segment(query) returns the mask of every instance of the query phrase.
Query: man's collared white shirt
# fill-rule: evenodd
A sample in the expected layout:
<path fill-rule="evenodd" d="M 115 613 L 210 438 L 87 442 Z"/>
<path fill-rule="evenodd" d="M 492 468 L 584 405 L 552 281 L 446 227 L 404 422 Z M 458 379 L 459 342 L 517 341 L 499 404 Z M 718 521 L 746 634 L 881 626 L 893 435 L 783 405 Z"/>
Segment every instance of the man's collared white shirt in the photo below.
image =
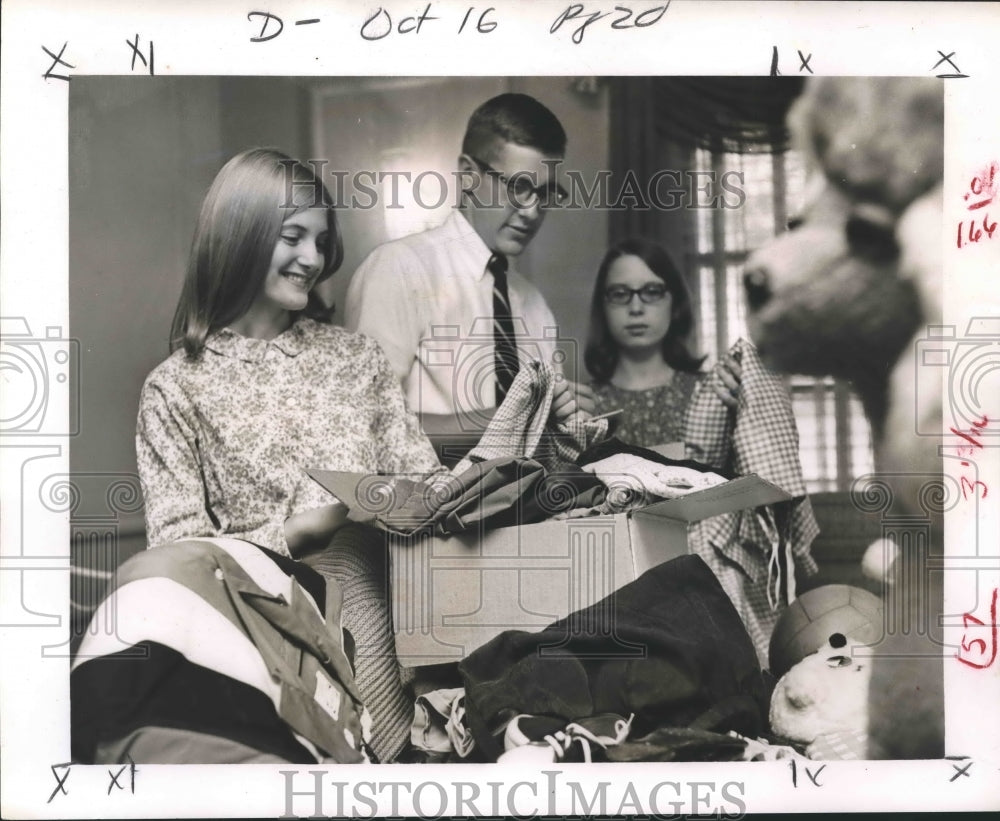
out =
<path fill-rule="evenodd" d="M 346 294 L 345 326 L 378 340 L 400 381 L 412 409 L 429 414 L 465 413 L 495 406 L 493 311 L 493 277 L 485 269 L 492 252 L 461 213 L 455 210 L 441 226 L 387 243 L 373 250 L 356 271 Z M 513 258 L 508 273 L 508 290 L 520 358 L 540 358 L 553 364 L 558 334 L 556 320 L 539 290 L 514 269 Z"/>

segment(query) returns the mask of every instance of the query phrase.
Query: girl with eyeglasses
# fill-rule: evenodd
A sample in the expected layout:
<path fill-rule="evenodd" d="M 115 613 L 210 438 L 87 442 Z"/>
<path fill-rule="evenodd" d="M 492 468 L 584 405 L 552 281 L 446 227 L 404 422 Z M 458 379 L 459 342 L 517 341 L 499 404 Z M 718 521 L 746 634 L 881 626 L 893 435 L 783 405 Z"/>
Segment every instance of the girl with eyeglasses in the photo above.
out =
<path fill-rule="evenodd" d="M 686 340 L 694 325 L 689 294 L 681 274 L 663 247 L 645 239 L 629 239 L 609 248 L 599 268 L 592 298 L 590 331 L 584 358 L 593 380 L 596 415 L 621 409 L 614 435 L 626 443 L 647 446 L 682 441 L 686 412 L 695 388 L 704 374 L 701 369 L 705 357 L 695 357 L 688 349 Z M 725 359 L 716 367 L 725 387 L 716 389 L 725 405 L 734 406 L 739 384 L 739 365 Z"/>

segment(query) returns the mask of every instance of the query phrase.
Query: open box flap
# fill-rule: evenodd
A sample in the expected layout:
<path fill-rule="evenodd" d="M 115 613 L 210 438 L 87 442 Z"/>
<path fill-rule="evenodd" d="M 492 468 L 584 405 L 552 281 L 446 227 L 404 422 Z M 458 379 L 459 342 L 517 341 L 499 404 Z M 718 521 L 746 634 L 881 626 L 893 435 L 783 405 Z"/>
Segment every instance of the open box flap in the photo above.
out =
<path fill-rule="evenodd" d="M 792 496 L 777 486 L 755 475 L 750 474 L 711 488 L 695 492 L 679 498 L 659 501 L 634 512 L 633 516 L 668 518 L 691 523 L 720 514 L 772 504 L 781 501 L 791 500 Z"/>
<path fill-rule="evenodd" d="M 359 502 L 357 494 L 359 485 L 366 479 L 370 478 L 374 474 L 338 471 L 307 469 L 306 473 L 349 508 L 349 520 L 357 522 L 371 522 L 375 516 L 375 512 L 367 510 Z"/>

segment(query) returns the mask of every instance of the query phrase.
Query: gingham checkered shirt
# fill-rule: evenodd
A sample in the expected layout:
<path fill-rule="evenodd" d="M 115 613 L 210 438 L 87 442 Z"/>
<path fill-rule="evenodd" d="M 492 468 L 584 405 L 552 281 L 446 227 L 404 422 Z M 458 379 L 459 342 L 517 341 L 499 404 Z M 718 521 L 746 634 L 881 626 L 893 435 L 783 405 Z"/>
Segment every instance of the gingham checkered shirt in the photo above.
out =
<path fill-rule="evenodd" d="M 742 338 L 729 351 L 742 367 L 741 387 L 735 414 L 722 403 L 711 388 L 719 378 L 714 372 L 700 383 L 691 403 L 685 425 L 686 457 L 741 475 L 753 473 L 787 491 L 793 498 L 791 502 L 716 516 L 690 527 L 690 549 L 702 556 L 727 587 L 725 577 L 734 563 L 746 576 L 737 595 L 730 577 L 728 591 L 735 601 L 765 662 L 770 633 L 778 614 L 781 580 L 784 575 L 785 600 L 794 600 L 794 570 L 797 565 L 806 576 L 819 571 L 809 549 L 819 531 L 804 484 L 799 457 L 799 440 L 789 394 L 781 378 L 765 368 L 753 344 Z"/>
<path fill-rule="evenodd" d="M 531 360 L 522 364 L 503 402 L 495 413 L 477 445 L 451 472 L 455 475 L 462 475 L 473 463 L 493 459 L 515 457 L 530 457 L 536 459 L 550 472 L 573 463 L 586 448 L 604 438 L 607 433 L 607 420 L 577 420 L 560 423 L 547 429 L 557 379 L 564 378 L 547 363 L 537 360 Z"/>

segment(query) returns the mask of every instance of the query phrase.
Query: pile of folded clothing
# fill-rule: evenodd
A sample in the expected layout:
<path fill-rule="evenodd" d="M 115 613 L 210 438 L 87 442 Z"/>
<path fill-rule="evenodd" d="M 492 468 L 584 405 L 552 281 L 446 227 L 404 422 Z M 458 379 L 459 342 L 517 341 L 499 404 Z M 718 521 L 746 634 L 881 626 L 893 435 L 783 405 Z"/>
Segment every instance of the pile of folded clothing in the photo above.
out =
<path fill-rule="evenodd" d="M 458 665 L 463 687 L 433 692 L 418 699 L 418 718 L 411 741 L 434 761 L 742 761 L 761 754 L 761 744 L 750 740 L 766 736 L 770 686 L 738 614 L 709 568 L 697 556 L 683 556 L 654 567 L 604 600 L 551 624 L 539 633 L 508 630 L 470 654 Z"/>

